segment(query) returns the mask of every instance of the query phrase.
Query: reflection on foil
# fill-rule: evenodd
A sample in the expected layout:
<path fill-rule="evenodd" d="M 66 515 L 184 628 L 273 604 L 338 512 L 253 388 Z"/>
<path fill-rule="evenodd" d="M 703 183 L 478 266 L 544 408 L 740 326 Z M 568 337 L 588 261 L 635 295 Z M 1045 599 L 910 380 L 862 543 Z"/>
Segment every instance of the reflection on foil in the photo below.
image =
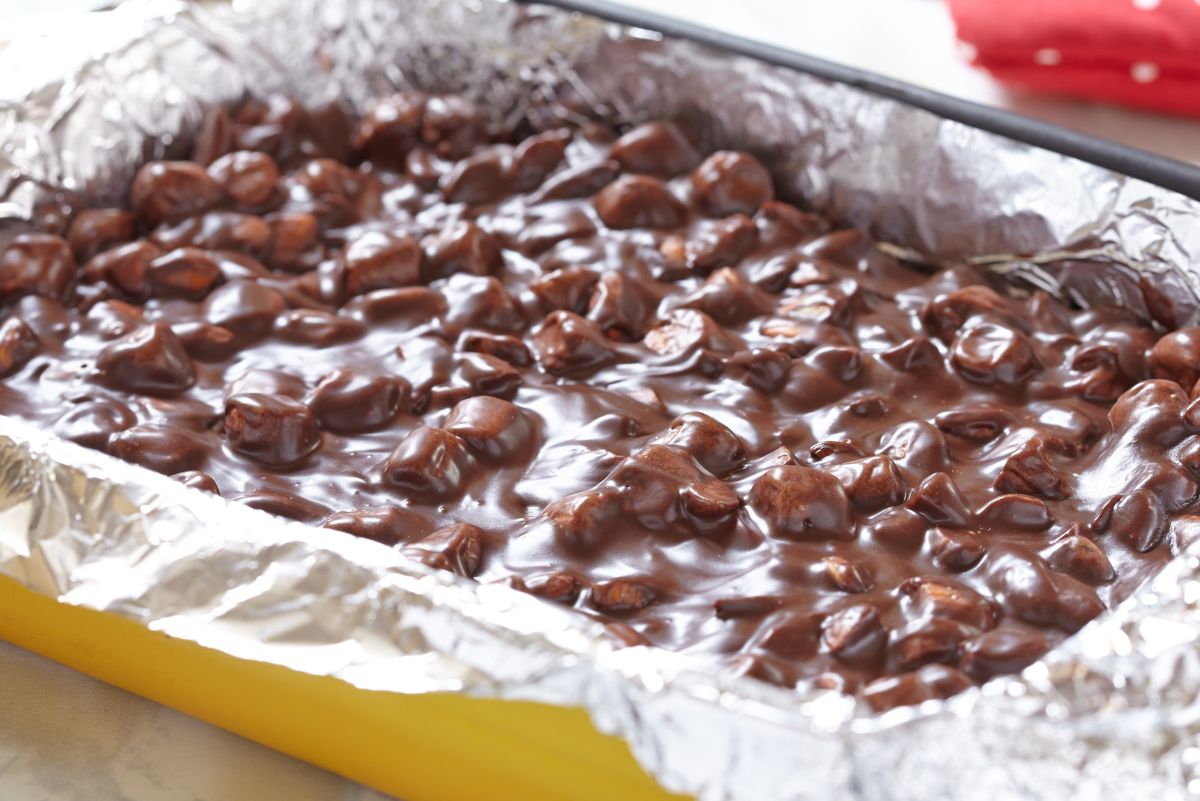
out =
<path fill-rule="evenodd" d="M 384 546 L 271 518 L 6 420 L 0 422 L 0 570 L 40 592 L 80 606 L 106 610 L 235 655 L 337 677 L 364 688 L 408 693 L 447 690 L 587 707 L 599 727 L 626 737 L 641 762 L 668 788 L 711 799 L 1162 798 L 1200 796 L 1200 559 L 1181 557 L 1116 611 L 1091 624 L 1020 678 L 1000 679 L 951 699 L 870 717 L 853 700 L 832 693 L 808 695 L 695 672 L 686 657 L 646 648 L 609 649 L 595 624 L 503 587 L 476 585 L 412 564 Z M 557 120 L 674 118 L 691 127 L 706 146 L 752 150 L 773 168 L 783 194 L 871 232 L 917 262 L 969 259 L 1082 303 L 1120 303 L 1173 326 L 1198 319 L 1195 254 L 1200 254 L 1200 204 L 1152 185 L 973 129 L 868 93 L 747 58 L 553 9 L 484 0 L 317 0 L 185 3 L 143 0 L 50 29 L 0 33 L 0 236 L 27 226 L 53 226 L 71 203 L 117 201 L 141 161 L 172 154 L 208 108 L 249 95 L 285 91 L 310 104 L 336 98 L 357 106 L 398 87 L 464 93 L 501 119 L 547 126 Z"/>

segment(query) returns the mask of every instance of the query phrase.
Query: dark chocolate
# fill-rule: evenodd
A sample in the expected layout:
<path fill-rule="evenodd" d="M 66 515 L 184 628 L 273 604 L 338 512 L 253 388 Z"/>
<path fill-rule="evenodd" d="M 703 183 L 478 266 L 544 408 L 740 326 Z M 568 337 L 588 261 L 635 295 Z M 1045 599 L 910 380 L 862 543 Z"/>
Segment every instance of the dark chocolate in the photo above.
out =
<path fill-rule="evenodd" d="M 752 154 L 724 151 L 704 157 L 679 126 L 656 122 L 623 132 L 556 129 L 513 143 L 462 98 L 408 94 L 386 99 L 359 121 L 331 107 L 312 113 L 278 97 L 214 115 L 202 129 L 193 162 L 151 162 L 133 179 L 127 208 L 78 211 L 64 236 L 25 234 L 0 253 L 0 411 L 257 508 L 393 545 L 417 560 L 486 582 L 503 582 L 606 621 L 622 640 L 686 651 L 722 669 L 789 686 L 803 683 L 861 694 L 875 709 L 946 695 L 997 674 L 1019 671 L 1128 593 L 1169 559 L 1198 499 L 1200 413 L 1189 397 L 1200 375 L 1200 328 L 1163 333 L 1123 309 L 1072 310 L 1040 292 L 1016 291 L 967 266 L 921 271 L 882 253 L 870 239 L 777 199 L 770 174 Z"/>

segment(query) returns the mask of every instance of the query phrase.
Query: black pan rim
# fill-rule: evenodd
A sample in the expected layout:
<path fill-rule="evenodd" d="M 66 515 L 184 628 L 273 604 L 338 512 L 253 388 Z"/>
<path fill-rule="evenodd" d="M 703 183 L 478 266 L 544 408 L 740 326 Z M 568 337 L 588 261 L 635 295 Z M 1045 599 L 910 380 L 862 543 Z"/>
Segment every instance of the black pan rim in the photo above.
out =
<path fill-rule="evenodd" d="M 1178 160 L 1032 118 L 1018 113 L 981 104 L 845 65 L 683 21 L 601 0 L 515 0 L 522 4 L 550 6 L 599 18 L 608 21 L 691 41 L 848 85 L 922 109 L 941 117 L 1033 146 L 1087 162 L 1142 181 L 1200 200 L 1200 167 Z"/>

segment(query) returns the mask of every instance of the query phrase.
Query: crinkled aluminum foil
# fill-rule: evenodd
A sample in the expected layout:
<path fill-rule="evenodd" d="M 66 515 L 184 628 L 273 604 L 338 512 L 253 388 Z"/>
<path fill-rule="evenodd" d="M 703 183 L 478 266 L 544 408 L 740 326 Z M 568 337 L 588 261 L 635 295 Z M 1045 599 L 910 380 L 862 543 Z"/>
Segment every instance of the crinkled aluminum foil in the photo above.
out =
<path fill-rule="evenodd" d="M 1176 799 L 1200 793 L 1200 558 L 1186 552 L 1114 612 L 1103 616 L 1018 678 L 1000 679 L 951 699 L 871 717 L 851 699 L 828 693 L 810 696 L 698 672 L 686 657 L 648 648 L 611 649 L 592 622 L 501 586 L 481 586 L 417 566 L 382 545 L 291 523 L 181 487 L 170 480 L 0 417 L 0 571 L 62 602 L 107 611 L 231 654 L 395 693 L 451 691 L 586 707 L 599 727 L 627 738 L 640 762 L 668 788 L 710 800 L 813 799 Z M 862 91 L 743 57 L 562 11 L 487 0 L 236 0 L 193 4 L 139 0 L 79 21 L 0 32 L 0 236 L 68 204 L 117 199 L 142 160 L 171 153 L 212 104 L 282 90 L 311 103 L 336 97 L 359 106 L 400 86 L 466 93 L 499 118 L 636 120 L 666 116 L 685 121 L 709 146 L 753 149 L 772 166 L 786 194 L 933 260 L 975 257 L 1081 302 L 1118 302 L 1147 313 L 1144 288 L 1159 289 L 1177 323 L 1200 319 L 1195 259 L 1200 252 L 1200 204 L 1144 182 L 979 131 Z"/>

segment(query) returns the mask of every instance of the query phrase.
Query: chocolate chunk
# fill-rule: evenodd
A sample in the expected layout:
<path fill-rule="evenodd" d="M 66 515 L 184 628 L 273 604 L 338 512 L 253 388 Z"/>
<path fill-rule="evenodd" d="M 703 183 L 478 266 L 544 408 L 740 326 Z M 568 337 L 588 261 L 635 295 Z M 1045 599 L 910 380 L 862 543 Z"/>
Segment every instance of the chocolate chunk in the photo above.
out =
<path fill-rule="evenodd" d="M 714 610 L 717 617 L 722 620 L 733 620 L 743 618 L 758 618 L 776 610 L 782 605 L 782 598 L 775 596 L 749 596 L 736 598 L 721 599 L 714 602 Z"/>
<path fill-rule="evenodd" d="M 1112 508 L 1110 521 L 1106 527 L 1117 539 L 1139 552 L 1146 552 L 1156 547 L 1165 535 L 1167 530 L 1167 523 L 1159 502 L 1151 493 L 1145 490 L 1139 490 L 1120 498 Z"/>
<path fill-rule="evenodd" d="M 272 268 L 297 272 L 305 272 L 316 268 L 324 256 L 324 248 L 321 243 L 319 222 L 312 213 L 281 211 L 263 218 L 270 230 L 270 240 L 263 253 L 264 260 Z"/>
<path fill-rule="evenodd" d="M 324 225 L 347 225 L 377 214 L 379 205 L 379 187 L 374 177 L 355 170 L 335 160 L 328 158 L 316 158 L 306 163 L 298 173 L 293 173 L 285 183 L 292 183 L 290 193 L 295 201 L 304 198 L 303 209 L 312 213 Z"/>
<path fill-rule="evenodd" d="M 431 567 L 456 573 L 462 577 L 473 578 L 478 571 L 482 561 L 484 550 L 483 532 L 476 526 L 464 523 L 459 523 L 436 530 L 424 538 L 403 548 L 404 554 Z"/>
<path fill-rule="evenodd" d="M 199 129 L 193 145 L 192 160 L 202 165 L 207 165 L 235 148 L 235 134 L 232 121 L 224 108 L 216 107 L 207 114 Z"/>
<path fill-rule="evenodd" d="M 939 472 L 931 475 L 922 482 L 905 503 L 906 507 L 920 514 L 933 524 L 961 528 L 971 525 L 972 515 L 953 480 L 947 474 Z"/>
<path fill-rule="evenodd" d="M 534 280 L 530 285 L 530 289 L 549 310 L 566 310 L 581 314 L 585 311 L 593 289 L 599 279 L 599 275 L 593 271 L 577 267 L 554 270 Z"/>
<path fill-rule="evenodd" d="M 651 122 L 636 127 L 613 143 L 610 155 L 623 168 L 631 172 L 669 178 L 692 169 L 700 160 L 699 155 L 678 126 L 670 122 Z"/>
<path fill-rule="evenodd" d="M 264 488 L 258 488 L 234 497 L 231 500 L 274 515 L 302 522 L 313 523 L 325 518 L 331 512 L 327 507 L 292 493 Z"/>
<path fill-rule="evenodd" d="M 603 546 L 609 526 L 620 519 L 621 505 L 617 492 L 611 488 L 599 488 L 577 493 L 552 502 L 545 507 L 541 517 L 550 524 L 555 543 L 569 553 L 583 555 L 593 555 Z"/>
<path fill-rule="evenodd" d="M 823 619 L 820 615 L 805 611 L 788 610 L 775 614 L 765 622 L 760 633 L 752 641 L 754 645 L 771 654 L 791 660 L 808 658 L 816 654 L 820 645 Z"/>
<path fill-rule="evenodd" d="M 426 281 L 450 276 L 457 273 L 467 273 L 475 275 L 488 275 L 497 271 L 503 264 L 500 248 L 493 237 L 473 222 L 461 221 L 451 225 L 422 243 L 426 253 L 424 270 Z"/>
<path fill-rule="evenodd" d="M 389 456 L 384 466 L 384 477 L 387 482 L 416 497 L 449 498 L 463 493 L 469 473 L 473 471 L 474 461 L 464 439 L 451 432 L 419 426 L 409 433 Z"/>
<path fill-rule="evenodd" d="M 937 297 L 922 308 L 920 317 L 927 330 L 944 342 L 951 342 L 956 334 L 967 322 L 976 318 L 1005 324 L 1016 322 L 1010 302 L 985 286 L 968 286 Z"/>
<path fill-rule="evenodd" d="M 591 584 L 586 578 L 571 570 L 558 570 L 552 572 L 531 574 L 520 579 L 520 589 L 536 596 L 560 603 L 573 605 L 586 590 L 590 590 Z"/>
<path fill-rule="evenodd" d="M 658 595 L 655 589 L 646 582 L 628 578 L 620 578 L 593 584 L 590 602 L 598 610 L 611 614 L 621 614 L 635 611 L 645 608 L 655 601 Z"/>
<path fill-rule="evenodd" d="M 240 343 L 237 337 L 226 328 L 202 322 L 177 325 L 171 328 L 183 344 L 188 354 L 194 361 L 205 362 L 221 362 L 233 356 L 239 349 Z"/>
<path fill-rule="evenodd" d="M 569 167 L 552 175 L 534 195 L 532 201 L 537 202 L 574 199 L 592 196 L 616 180 L 620 173 L 620 166 L 614 161 L 605 161 L 585 163 Z"/>
<path fill-rule="evenodd" d="M 394 289 L 378 290 L 351 300 L 343 308 L 341 314 L 350 319 L 366 324 L 368 328 L 373 324 L 403 324 L 410 328 L 415 328 L 422 324 L 431 322 L 448 312 L 445 296 L 424 287 L 405 287 Z"/>
<path fill-rule="evenodd" d="M 1188 397 L 1176 383 L 1163 380 L 1150 380 L 1139 383 L 1121 395 L 1109 410 L 1108 418 L 1113 430 L 1127 436 L 1134 436 L 1145 446 L 1174 447 L 1189 433 L 1183 416 L 1189 403 Z"/>
<path fill-rule="evenodd" d="M 978 631 L 987 631 L 994 627 L 998 619 L 998 612 L 994 605 L 981 595 L 963 585 L 951 581 L 922 577 L 915 577 L 903 581 L 899 587 L 902 606 L 912 619 L 927 617 L 955 621 Z"/>
<path fill-rule="evenodd" d="M 0 253 L 0 299 L 5 300 L 31 294 L 61 300 L 66 298 L 75 281 L 76 265 L 74 256 L 68 243 L 59 237 L 48 234 L 29 233 L 15 236 Z"/>
<path fill-rule="evenodd" d="M 499 331 L 519 331 L 526 326 L 525 315 L 516 301 L 494 276 L 478 276 L 462 273 L 451 276 L 441 289 L 446 300 L 449 312 L 443 317 L 450 326 L 476 327 Z"/>
<path fill-rule="evenodd" d="M 777 200 L 766 200 L 761 205 L 755 217 L 763 244 L 769 247 L 780 247 L 805 242 L 828 232 L 830 225 L 829 221 L 817 214 L 803 211 L 793 205 Z"/>
<path fill-rule="evenodd" d="M 67 240 L 77 262 L 83 263 L 97 254 L 134 239 L 136 231 L 136 220 L 132 214 L 122 209 L 85 209 L 74 217 L 69 228 Z"/>
<path fill-rule="evenodd" d="M 1065 384 L 1070 388 L 1076 391 L 1086 400 L 1105 403 L 1112 402 L 1131 386 L 1133 381 L 1121 366 L 1117 349 L 1109 345 L 1100 344 L 1082 347 L 1076 351 L 1069 365 L 1073 371 L 1083 371 L 1086 375 Z"/>
<path fill-rule="evenodd" d="M 888 506 L 894 506 L 902 502 L 905 496 L 904 481 L 893 461 L 888 456 L 876 456 L 842 463 L 830 468 L 830 473 L 842 484 L 848 498 L 855 508 L 868 512 L 874 512 Z"/>
<path fill-rule="evenodd" d="M 700 349 L 722 353 L 731 353 L 740 349 L 741 343 L 731 334 L 720 327 L 705 313 L 691 309 L 681 309 L 673 312 L 647 333 L 642 343 L 652 351 L 664 356 L 676 356 Z"/>
<path fill-rule="evenodd" d="M 403 165 L 405 155 L 419 141 L 428 96 L 420 92 L 403 92 L 378 100 L 370 108 L 355 130 L 352 140 L 353 147 L 369 160 L 395 167 Z"/>
<path fill-rule="evenodd" d="M 1101 547 L 1092 540 L 1079 533 L 1071 533 L 1056 542 L 1051 548 L 1046 557 L 1050 565 L 1057 570 L 1091 585 L 1105 584 L 1116 578 L 1116 571 Z"/>
<path fill-rule="evenodd" d="M 143 223 L 150 226 L 177 220 L 200 213 L 214 206 L 221 199 L 222 191 L 218 185 L 200 165 L 191 162 L 169 161 L 149 162 L 139 169 L 134 178 L 130 192 L 130 200 L 136 214 Z"/>
<path fill-rule="evenodd" d="M 658 444 L 651 444 L 621 462 L 609 476 L 609 482 L 620 491 L 623 509 L 652 531 L 668 530 L 683 525 L 696 533 L 709 534 L 722 530 L 729 525 L 740 504 L 738 497 L 730 488 L 706 474 L 682 448 Z"/>
<path fill-rule="evenodd" d="M 144 296 L 147 292 L 147 281 L 146 277 L 150 263 L 162 255 L 162 250 L 156 245 L 143 241 L 137 241 L 115 247 L 95 256 L 84 267 L 84 276 L 93 280 L 106 280 L 128 295 L 136 297 Z"/>
<path fill-rule="evenodd" d="M 894 632 L 889 643 L 890 660 L 898 670 L 905 671 L 936 663 L 952 664 L 958 661 L 961 643 L 973 632 L 968 627 L 949 619 L 938 617 L 926 617 L 913 620 Z"/>
<path fill-rule="evenodd" d="M 389 545 L 420 540 L 430 533 L 431 526 L 425 518 L 414 511 L 393 506 L 378 506 L 331 514 L 323 523 L 324 527 L 363 537 Z"/>
<path fill-rule="evenodd" d="M 774 192 L 770 172 L 756 159 L 747 153 L 728 151 L 722 151 L 709 156 L 692 174 L 693 190 L 697 204 L 703 212 L 711 216 L 725 216 L 738 213 L 753 214 L 765 203 L 773 199 Z"/>
<path fill-rule="evenodd" d="M 1030 341 L 1022 333 L 1002 325 L 987 323 L 982 323 L 960 330 L 953 343 L 950 359 L 952 365 L 961 372 L 964 377 L 973 382 L 985 384 L 997 383 L 1010 385 L 1022 383 L 1041 368 Z"/>
<path fill-rule="evenodd" d="M 512 460 L 520 456 L 527 456 L 535 445 L 535 430 L 529 415 L 508 401 L 488 396 L 478 396 L 461 401 L 452 410 L 443 425 L 443 429 L 461 437 L 480 458 L 491 460 Z"/>
<path fill-rule="evenodd" d="M 762 519 L 768 532 L 773 536 L 794 540 L 848 539 L 854 535 L 850 523 L 849 502 L 841 484 L 831 474 L 801 466 L 785 466 L 771 469 L 756 481 L 749 497 L 750 506 Z"/>
<path fill-rule="evenodd" d="M 314 388 L 307 402 L 322 428 L 341 433 L 350 433 L 374 430 L 391 421 L 408 400 L 409 386 L 404 379 L 392 376 L 364 373 L 346 369 L 340 369 L 327 374 Z"/>
<path fill-rule="evenodd" d="M 1026 494 L 1049 499 L 1058 499 L 1066 497 L 1069 493 L 1068 485 L 1050 461 L 1044 442 L 1036 437 L 1029 440 L 1014 453 L 1006 459 L 993 485 L 997 491 Z"/>
<path fill-rule="evenodd" d="M 925 518 L 909 509 L 902 507 L 895 507 L 886 510 L 872 518 L 870 523 L 863 528 L 863 535 L 868 539 L 886 548 L 900 552 L 911 552 L 919 547 L 930 524 Z"/>
<path fill-rule="evenodd" d="M 900 706 L 919 704 L 928 700 L 945 699 L 971 686 L 971 680 L 958 670 L 942 664 L 928 664 L 916 671 L 879 679 L 865 686 L 861 693 L 863 699 L 873 711 L 880 712 Z"/>
<path fill-rule="evenodd" d="M 516 191 L 526 192 L 536 188 L 557 168 L 564 158 L 566 146 L 570 139 L 570 132 L 564 128 L 528 137 L 513 150 L 513 186 Z"/>
<path fill-rule="evenodd" d="M 922 420 L 913 420 L 901 424 L 882 435 L 877 453 L 889 456 L 898 466 L 916 476 L 928 476 L 944 470 L 949 460 L 945 439 L 937 428 Z"/>
<path fill-rule="evenodd" d="M 556 208 L 541 213 L 522 228 L 511 245 L 522 254 L 531 257 L 541 254 L 561 242 L 572 240 L 583 240 L 595 235 L 597 228 L 583 208 L 569 207 L 565 209 Z"/>
<path fill-rule="evenodd" d="M 216 262 L 206 251 L 184 246 L 152 259 L 145 269 L 145 285 L 150 295 L 157 297 L 178 297 L 195 299 L 202 298 L 209 292 L 222 274 Z"/>
<path fill-rule="evenodd" d="M 492 148 L 473 154 L 459 162 L 440 181 L 442 193 L 448 202 L 475 205 L 494 203 L 508 194 L 512 184 L 512 173 L 511 154 L 507 148 Z"/>
<path fill-rule="evenodd" d="M 607 272 L 602 275 L 588 302 L 587 318 L 597 323 L 605 335 L 614 340 L 625 341 L 639 341 L 645 333 L 646 323 L 651 311 L 653 300 L 649 293 L 639 281 L 617 272 Z"/>
<path fill-rule="evenodd" d="M 216 495 L 220 495 L 219 488 L 214 479 L 206 473 L 196 470 L 187 470 L 173 475 L 172 474 L 171 478 L 190 488 L 196 489 Z"/>
<path fill-rule="evenodd" d="M 848 664 L 874 664 L 881 659 L 887 638 L 877 609 L 869 604 L 855 604 L 832 614 L 823 621 L 821 629 L 821 643 L 823 648 Z"/>
<path fill-rule="evenodd" d="M 40 346 L 37 336 L 29 326 L 19 317 L 9 317 L 0 327 L 0 378 L 7 377 L 24 365 L 38 352 Z"/>
<path fill-rule="evenodd" d="M 851 593 L 860 593 L 865 592 L 873 588 L 875 584 L 873 577 L 868 569 L 863 563 L 837 556 L 827 556 L 822 562 L 825 575 L 833 587 L 842 592 Z"/>
<path fill-rule="evenodd" d="M 379 231 L 370 231 L 348 242 L 342 252 L 345 274 L 345 291 L 348 296 L 360 295 L 375 290 L 412 285 L 420 282 L 421 262 L 421 251 L 416 241 L 411 237 Z"/>
<path fill-rule="evenodd" d="M 627 175 L 618 179 L 601 190 L 594 199 L 597 213 L 606 226 L 613 229 L 651 228 L 656 229 L 667 229 L 679 227 L 684 222 L 686 210 L 661 181 L 647 176 Z"/>
<path fill-rule="evenodd" d="M 961 666 L 962 670 L 976 680 L 983 681 L 995 675 L 1017 673 L 1041 657 L 1049 647 L 1045 637 L 1039 633 L 1022 628 L 1004 626 L 986 633 L 964 645 Z"/>
<path fill-rule="evenodd" d="M 168 250 L 189 246 L 209 250 L 236 252 L 253 256 L 262 253 L 269 245 L 272 235 L 271 227 L 260 217 L 245 213 L 225 211 L 210 211 L 200 215 L 188 218 L 176 224 L 158 226 L 151 235 L 151 241 Z"/>
<path fill-rule="evenodd" d="M 1067 633 L 1073 633 L 1101 612 L 1105 608 L 1093 588 L 1068 576 L 1054 572 L 1038 557 L 1026 557 L 1013 553 L 991 555 L 986 565 L 988 586 L 1001 599 L 1008 614 L 1025 623 L 1045 628 L 1057 628 Z"/>
<path fill-rule="evenodd" d="M 500 398 L 511 399 L 516 393 L 522 381 L 522 375 L 509 364 L 497 358 L 481 353 L 466 353 L 455 356 L 450 388 L 447 394 L 448 398 L 452 396 L 467 397 L 478 395 L 488 395 Z"/>
<path fill-rule="evenodd" d="M 225 438 L 231 449 L 253 460 L 275 467 L 288 467 L 305 459 L 320 447 L 321 437 L 316 418 L 307 405 L 286 396 L 255 393 L 233 395 L 226 402 L 224 425 Z"/>
<path fill-rule="evenodd" d="M 72 406 L 55 422 L 53 430 L 56 435 L 93 449 L 105 450 L 112 435 L 132 427 L 137 421 L 135 416 L 125 404 L 109 399 L 87 400 Z"/>
<path fill-rule="evenodd" d="M 1046 502 L 1030 495 L 1012 494 L 1005 494 L 991 500 L 978 510 L 976 519 L 983 528 L 999 532 L 1018 531 L 1040 531 L 1049 527 L 1054 520 Z"/>
<path fill-rule="evenodd" d="M 277 291 L 252 280 L 241 279 L 222 284 L 207 297 L 204 306 L 205 319 L 210 323 L 221 326 L 241 336 L 252 337 L 262 337 L 271 330 L 277 317 L 286 307 L 286 301 Z"/>
<path fill-rule="evenodd" d="M 1165 334 L 1154 346 L 1149 356 L 1149 368 L 1153 377 L 1175 381 L 1185 389 L 1190 391 L 1200 378 L 1200 328 L 1185 328 Z"/>
<path fill-rule="evenodd" d="M 104 339 L 114 339 L 124 336 L 145 323 L 145 316 L 141 307 L 117 300 L 99 301 L 88 310 L 88 322 L 93 327 L 97 335 Z"/>
<path fill-rule="evenodd" d="M 274 327 L 275 334 L 286 341 L 318 347 L 327 347 L 357 339 L 365 334 L 365 326 L 356 320 L 336 315 L 316 309 L 295 309 L 285 312 L 277 318 Z"/>
<path fill-rule="evenodd" d="M 536 359 L 543 370 L 554 375 L 565 376 L 577 376 L 607 366 L 616 360 L 616 355 L 595 324 L 569 311 L 555 311 L 548 315 L 543 322 L 532 334 L 530 343 Z"/>
<path fill-rule="evenodd" d="M 131 392 L 150 394 L 163 394 L 180 392 L 190 387 L 195 381 L 194 368 L 183 344 L 166 324 L 160 322 L 144 326 L 105 346 L 98 354 L 96 360 L 97 377 L 104 385 Z"/>
<path fill-rule="evenodd" d="M 941 358 L 936 348 L 928 338 L 923 336 L 917 336 L 909 338 L 898 344 L 880 353 L 879 358 L 885 363 L 897 370 L 908 372 L 919 370 L 940 363 Z"/>
<path fill-rule="evenodd" d="M 960 531 L 937 526 L 928 533 L 928 550 L 935 564 L 948 572 L 960 572 L 968 570 L 978 564 L 987 551 L 987 545 L 979 534 L 973 531 Z"/>
<path fill-rule="evenodd" d="M 658 439 L 662 443 L 677 446 L 688 452 L 698 464 L 714 476 L 723 477 L 742 466 L 747 458 L 744 444 L 730 429 L 708 415 L 700 412 L 689 412 L 675 419 Z"/>
<path fill-rule="evenodd" d="M 758 245 L 758 229 L 746 215 L 736 214 L 724 219 L 702 225 L 692 237 L 682 244 L 681 252 L 677 239 L 668 239 L 659 248 L 669 260 L 681 264 L 691 270 L 705 274 L 720 268 L 735 265 Z"/>
<path fill-rule="evenodd" d="M 756 348 L 735 353 L 725 361 L 725 375 L 737 379 L 764 393 L 773 393 L 779 390 L 787 377 L 791 359 L 787 354 L 769 348 Z"/>
<path fill-rule="evenodd" d="M 936 426 L 944 432 L 978 443 L 986 443 L 1001 435 L 1013 421 L 1012 413 L 997 406 L 985 405 L 954 409 L 938 413 L 935 419 Z"/>
<path fill-rule="evenodd" d="M 241 206 L 250 207 L 265 203 L 274 196 L 280 176 L 279 170 L 272 158 L 264 153 L 249 151 L 238 151 L 221 156 L 208 166 L 208 174 L 227 196 Z"/>
<path fill-rule="evenodd" d="M 843 346 L 822 346 L 816 348 L 804 357 L 804 363 L 827 372 L 844 382 L 851 381 L 859 375 L 863 368 L 863 362 L 859 348 Z"/>
<path fill-rule="evenodd" d="M 483 331 L 467 330 L 460 335 L 456 347 L 462 351 L 482 353 L 502 360 L 516 367 L 524 367 L 533 363 L 533 357 L 524 343 L 515 337 Z"/>
<path fill-rule="evenodd" d="M 209 455 L 209 448 L 199 435 L 176 427 L 153 424 L 141 424 L 113 433 L 108 442 L 109 453 L 117 457 L 168 475 L 202 468 Z"/>
<path fill-rule="evenodd" d="M 675 308 L 690 308 L 706 313 L 720 324 L 730 326 L 738 325 L 770 311 L 770 303 L 767 297 L 734 269 L 722 268 L 711 274 L 700 288 L 672 299 L 668 307 L 661 309 L 665 312 Z"/>
<path fill-rule="evenodd" d="M 433 95 L 426 100 L 422 119 L 421 140 L 434 147 L 439 156 L 446 158 L 460 158 L 484 140 L 485 130 L 484 118 L 479 108 L 464 98 L 453 95 Z"/>

